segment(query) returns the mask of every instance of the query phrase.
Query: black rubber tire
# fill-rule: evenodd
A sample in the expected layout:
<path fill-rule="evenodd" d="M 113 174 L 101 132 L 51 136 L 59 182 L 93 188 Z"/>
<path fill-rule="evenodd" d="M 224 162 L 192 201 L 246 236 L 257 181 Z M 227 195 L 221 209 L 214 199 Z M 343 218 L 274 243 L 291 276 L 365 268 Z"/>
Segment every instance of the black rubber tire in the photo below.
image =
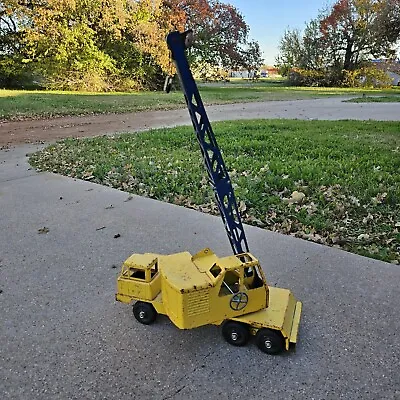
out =
<path fill-rule="evenodd" d="M 256 337 L 256 343 L 259 349 L 265 353 L 272 355 L 275 355 L 281 353 L 285 349 L 285 345 L 284 340 L 280 332 L 265 328 L 258 330 Z"/>
<path fill-rule="evenodd" d="M 247 325 L 234 321 L 226 321 L 222 327 L 222 334 L 225 340 L 230 344 L 236 346 L 245 346 L 248 342 L 250 337 L 250 333 Z"/>
<path fill-rule="evenodd" d="M 155 320 L 157 316 L 157 312 L 154 308 L 152 304 L 144 302 L 138 301 L 133 306 L 133 313 L 137 321 L 143 324 L 147 325 L 152 324 Z"/>

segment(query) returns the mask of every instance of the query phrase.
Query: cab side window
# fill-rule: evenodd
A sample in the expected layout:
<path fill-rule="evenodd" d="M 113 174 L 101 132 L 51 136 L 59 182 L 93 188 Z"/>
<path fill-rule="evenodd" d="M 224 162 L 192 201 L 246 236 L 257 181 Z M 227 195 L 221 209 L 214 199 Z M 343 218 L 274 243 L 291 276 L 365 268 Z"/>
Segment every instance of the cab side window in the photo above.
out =
<path fill-rule="evenodd" d="M 219 296 L 223 296 L 233 294 L 239 292 L 240 286 L 240 279 L 238 275 L 233 271 L 227 271 L 223 280 L 219 294 Z"/>
<path fill-rule="evenodd" d="M 245 268 L 245 276 L 244 283 L 246 288 L 249 289 L 255 289 L 263 286 L 263 281 L 258 270 L 258 268 L 254 268 L 250 267 L 246 269 L 248 270 L 251 268 L 251 274 L 247 273 Z"/>
<path fill-rule="evenodd" d="M 212 275 L 213 275 L 216 279 L 221 272 L 223 270 L 216 264 L 215 264 L 211 267 L 210 271 Z"/>

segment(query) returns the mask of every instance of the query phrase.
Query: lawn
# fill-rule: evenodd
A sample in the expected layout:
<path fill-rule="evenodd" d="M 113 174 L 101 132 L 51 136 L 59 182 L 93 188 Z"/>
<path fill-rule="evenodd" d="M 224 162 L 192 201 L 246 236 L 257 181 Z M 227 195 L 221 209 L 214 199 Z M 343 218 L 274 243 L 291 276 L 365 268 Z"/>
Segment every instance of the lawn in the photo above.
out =
<path fill-rule="evenodd" d="M 399 91 L 399 95 L 385 96 L 366 96 L 355 98 L 348 100 L 346 102 L 364 103 L 378 102 L 381 103 L 396 102 L 400 102 L 400 93 Z"/>
<path fill-rule="evenodd" d="M 257 226 L 319 243 L 338 247 L 359 254 L 395 263 L 400 263 L 400 122 L 266 120 L 215 123 L 214 129 L 232 179 L 244 221 Z M 89 139 L 67 139 L 31 156 L 30 161 L 36 168 L 95 182 L 133 193 L 216 214 L 217 212 L 212 193 L 208 185 L 197 142 L 191 127 L 180 127 L 172 129 L 160 129 L 133 135 L 122 135 Z"/>
<path fill-rule="evenodd" d="M 151 110 L 164 110 L 180 108 L 186 106 L 181 91 L 175 91 L 168 94 L 160 92 L 114 93 L 93 93 L 46 91 L 22 91 L 0 90 L 0 120 L 14 120 L 36 118 L 45 118 L 70 115 L 86 115 L 110 113 L 122 113 Z M 226 83 L 199 84 L 203 100 L 207 105 L 214 104 L 261 101 L 309 99 L 330 96 L 344 95 L 348 96 L 375 95 L 385 96 L 400 93 L 400 88 L 384 89 L 369 89 L 323 88 L 303 88 L 287 86 L 285 82 L 280 80 L 264 80 L 257 82 L 235 80 L 234 82 Z"/>

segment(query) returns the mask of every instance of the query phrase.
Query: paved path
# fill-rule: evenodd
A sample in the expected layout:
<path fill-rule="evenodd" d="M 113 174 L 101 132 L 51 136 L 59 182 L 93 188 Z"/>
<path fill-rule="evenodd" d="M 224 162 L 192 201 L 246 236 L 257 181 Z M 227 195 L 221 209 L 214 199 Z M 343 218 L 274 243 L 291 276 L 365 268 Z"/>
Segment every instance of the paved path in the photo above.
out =
<path fill-rule="evenodd" d="M 218 255 L 230 254 L 230 250 L 221 222 L 218 218 L 175 206 L 135 196 L 128 202 L 126 193 L 97 185 L 47 173 L 37 173 L 29 168 L 25 154 L 36 149 L 31 146 L 22 146 L 0 152 L 0 346 L 0 398 L 9 399 L 237 399 L 400 399 L 399 344 L 400 267 L 252 227 L 246 227 L 251 250 L 261 261 L 270 284 L 290 288 L 304 304 L 299 341 L 296 351 L 275 358 L 264 354 L 253 345 L 238 349 L 225 343 L 218 328 L 210 326 L 188 331 L 179 331 L 164 317 L 150 327 L 135 323 L 130 307 L 114 302 L 115 280 L 121 263 L 133 252 L 151 252 L 169 253 L 185 250 L 195 252 L 206 246 L 211 246 Z M 49 229 L 47 234 L 37 233 L 43 226 Z"/>
<path fill-rule="evenodd" d="M 161 111 L 137 113 L 118 115 L 112 114 L 106 115 L 75 117 L 66 117 L 53 119 L 16 122 L 9 122 L 0 124 L 0 146 L 10 143 L 22 143 L 38 141 L 48 141 L 73 136 L 77 137 L 84 136 L 93 136 L 119 132 L 125 132 L 142 130 L 164 126 L 172 126 L 190 124 L 190 120 L 186 109 L 172 111 Z M 284 101 L 220 105 L 206 108 L 211 121 L 241 119 L 268 118 L 319 119 L 336 120 L 340 119 L 375 120 L 400 120 L 400 103 L 370 103 L 360 104 L 343 102 L 344 97 L 337 97 L 312 100 Z"/>

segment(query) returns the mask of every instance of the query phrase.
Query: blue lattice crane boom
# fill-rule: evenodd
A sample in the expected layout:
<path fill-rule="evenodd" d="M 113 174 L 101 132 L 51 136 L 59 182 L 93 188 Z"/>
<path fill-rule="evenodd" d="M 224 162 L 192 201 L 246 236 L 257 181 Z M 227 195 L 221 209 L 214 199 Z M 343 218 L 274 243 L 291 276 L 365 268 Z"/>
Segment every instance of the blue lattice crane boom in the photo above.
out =
<path fill-rule="evenodd" d="M 192 31 L 181 33 L 176 31 L 169 34 L 167 38 L 167 43 L 174 61 L 180 81 L 194 129 L 195 130 L 208 175 L 210 184 L 212 186 L 220 213 L 234 254 L 239 254 L 250 251 L 249 250 L 247 241 L 230 178 L 203 103 L 195 81 L 191 72 L 185 51 L 190 46 L 192 38 Z"/>
<path fill-rule="evenodd" d="M 222 334 L 226 341 L 235 346 L 245 346 L 253 334 L 259 349 L 268 354 L 278 354 L 297 342 L 302 305 L 288 289 L 269 287 L 259 261 L 248 250 L 248 245 L 236 202 L 232 185 L 218 145 L 186 57 L 185 51 L 190 45 L 192 37 L 191 30 L 183 33 L 173 32 L 166 39 L 174 59 L 193 125 L 201 149 L 210 183 L 214 191 L 217 202 L 234 255 L 219 258 L 211 249 L 205 248 L 193 256 L 187 251 L 166 255 L 150 253 L 140 254 L 133 254 L 123 263 L 121 272 L 117 279 L 117 287 L 116 300 L 129 304 L 133 301 L 133 314 L 140 323 L 148 325 L 154 322 L 159 314 L 166 315 L 179 329 L 190 329 L 210 324 L 222 326 Z M 171 77 L 166 82 L 166 89 L 171 85 Z"/>

